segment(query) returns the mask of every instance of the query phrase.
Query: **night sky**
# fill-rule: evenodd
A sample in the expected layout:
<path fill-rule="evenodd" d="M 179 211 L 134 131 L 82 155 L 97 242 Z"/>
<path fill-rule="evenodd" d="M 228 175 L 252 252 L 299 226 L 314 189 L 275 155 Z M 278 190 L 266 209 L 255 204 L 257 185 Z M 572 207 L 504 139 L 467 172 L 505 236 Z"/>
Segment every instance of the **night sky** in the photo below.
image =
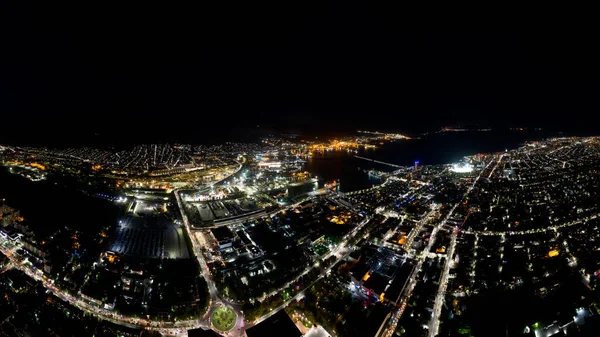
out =
<path fill-rule="evenodd" d="M 412 131 L 454 124 L 492 126 L 593 127 L 598 113 L 598 21 L 590 9 L 540 8 L 508 14 L 471 8 L 434 11 L 385 5 L 381 1 L 297 2 L 281 1 L 279 5 L 248 2 L 242 8 L 232 2 L 217 8 L 142 5 L 81 2 L 69 5 L 52 2 L 32 5 L 20 0 L 0 3 L 0 113 L 3 132 L 0 140 L 29 138 L 73 140 L 90 135 L 128 139 L 158 140 L 164 135 L 192 139 L 197 135 L 217 135 L 258 125 L 289 129 L 352 129 L 369 127 Z"/>

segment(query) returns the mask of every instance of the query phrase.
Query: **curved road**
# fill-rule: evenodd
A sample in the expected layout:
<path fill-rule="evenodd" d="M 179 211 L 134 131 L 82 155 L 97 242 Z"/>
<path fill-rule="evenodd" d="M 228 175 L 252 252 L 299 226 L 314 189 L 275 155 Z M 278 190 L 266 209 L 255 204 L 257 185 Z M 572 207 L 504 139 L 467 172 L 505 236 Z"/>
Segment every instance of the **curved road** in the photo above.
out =
<path fill-rule="evenodd" d="M 201 250 L 201 245 L 193 234 L 187 217 L 184 211 L 181 199 L 177 189 L 174 192 L 181 212 L 185 228 L 192 242 L 193 250 L 200 265 L 202 275 L 207 282 L 211 299 L 209 310 L 199 319 L 179 321 L 175 322 L 167 321 L 153 321 L 148 319 L 126 316 L 104 308 L 97 304 L 87 300 L 78 295 L 73 295 L 67 291 L 54 285 L 54 280 L 50 279 L 40 270 L 35 268 L 24 259 L 12 252 L 22 247 L 20 242 L 15 243 L 0 236 L 0 251 L 7 256 L 13 266 L 40 283 L 57 297 L 65 301 L 87 313 L 104 320 L 120 325 L 132 328 L 139 328 L 156 331 L 164 335 L 179 336 L 187 336 L 187 330 L 196 328 L 213 329 L 209 322 L 210 315 L 220 302 L 232 307 L 238 315 L 237 329 L 227 332 L 218 332 L 224 335 L 234 337 L 243 335 L 245 329 L 260 323 L 286 307 L 294 300 L 303 296 L 304 291 L 321 279 L 323 274 L 292 298 L 278 307 L 273 309 L 267 314 L 244 327 L 243 317 L 240 311 L 242 305 L 221 298 L 215 285 Z M 342 243 L 322 257 L 323 261 L 334 254 L 340 261 L 348 252 L 346 244 L 371 218 L 367 217 L 351 231 L 347 234 Z M 315 264 L 307 269 L 301 276 L 307 273 L 319 264 Z M 296 280 L 288 281 L 288 285 Z"/>
<path fill-rule="evenodd" d="M 97 305 L 87 301 L 81 297 L 72 295 L 66 291 L 55 286 L 54 281 L 49 279 L 37 269 L 32 268 L 32 266 L 13 253 L 13 249 L 19 248 L 18 245 L 11 248 L 6 247 L 6 240 L 0 241 L 0 251 L 7 256 L 15 268 L 20 270 L 33 279 L 40 282 L 57 297 L 77 307 L 87 313 L 111 322 L 117 324 L 133 328 L 140 328 L 158 331 L 163 334 L 176 336 L 186 334 L 187 329 L 204 327 L 202 323 L 198 320 L 194 320 L 180 321 L 175 323 L 171 322 L 161 322 L 132 317 L 124 316 L 109 310 L 104 309 Z"/>

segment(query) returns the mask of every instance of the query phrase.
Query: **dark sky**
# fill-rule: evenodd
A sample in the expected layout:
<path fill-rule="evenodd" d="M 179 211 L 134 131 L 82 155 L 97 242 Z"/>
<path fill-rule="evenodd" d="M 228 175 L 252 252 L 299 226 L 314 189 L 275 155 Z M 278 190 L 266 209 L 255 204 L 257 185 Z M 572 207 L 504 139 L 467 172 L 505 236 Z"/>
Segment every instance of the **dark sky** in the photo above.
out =
<path fill-rule="evenodd" d="M 384 5 L 385 1 L 280 1 L 278 5 L 247 2 L 243 7 L 229 2 L 221 8 L 185 7 L 163 2 L 163 7 L 144 4 L 114 4 L 84 1 L 68 5 L 55 2 L 28 4 L 24 1 L 4 1 L 0 6 L 0 115 L 4 137 L 42 137 L 75 138 L 94 132 L 107 137 L 141 136 L 151 140 L 154 134 L 215 134 L 259 124 L 279 127 L 344 129 L 378 127 L 408 131 L 450 124 L 515 125 L 575 127 L 593 127 L 598 113 L 598 21 L 591 10 L 556 8 L 519 9 L 516 14 L 482 10 L 475 14 L 475 8 L 427 10 Z"/>

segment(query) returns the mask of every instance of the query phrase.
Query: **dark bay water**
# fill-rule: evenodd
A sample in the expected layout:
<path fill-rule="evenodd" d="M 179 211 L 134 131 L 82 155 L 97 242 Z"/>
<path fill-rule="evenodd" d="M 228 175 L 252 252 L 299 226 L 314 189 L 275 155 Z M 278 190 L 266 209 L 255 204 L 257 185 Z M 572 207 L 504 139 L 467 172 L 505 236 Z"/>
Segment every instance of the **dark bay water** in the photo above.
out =
<path fill-rule="evenodd" d="M 459 161 L 465 156 L 481 153 L 497 152 L 518 147 L 526 141 L 543 139 L 551 137 L 566 136 L 567 134 L 552 133 L 539 131 L 502 131 L 504 132 L 492 131 L 488 132 L 454 132 L 435 134 L 419 139 L 401 140 L 386 144 L 375 149 L 359 150 L 359 156 L 403 166 L 413 166 L 415 161 L 419 161 L 421 165 L 434 165 L 451 163 Z M 355 158 L 353 153 L 331 151 L 326 154 L 313 156 L 307 164 L 307 170 L 328 181 L 340 178 L 340 189 L 345 192 L 372 187 L 379 183 L 379 179 L 370 178 L 364 170 L 376 169 L 382 171 L 394 171 L 393 167 Z"/>
<path fill-rule="evenodd" d="M 90 197 L 75 189 L 62 187 L 59 180 L 51 180 L 39 182 L 32 182 L 19 176 L 11 174 L 4 168 L 0 168 L 0 199 L 5 198 L 8 205 L 21 210 L 22 214 L 30 224 L 42 232 L 52 232 L 61 226 L 69 226 L 76 229 L 96 231 L 101 227 L 114 223 L 118 210 L 106 200 Z M 361 156 L 400 165 L 412 165 L 416 159 L 423 165 L 429 165 L 451 163 L 460 160 L 465 156 L 480 153 L 501 151 L 519 146 L 526 140 L 540 139 L 559 135 L 555 133 L 529 132 L 453 132 L 455 133 L 437 134 L 420 139 L 398 141 L 375 149 L 359 151 Z M 380 183 L 379 179 L 370 178 L 365 170 L 375 169 L 388 172 L 395 168 L 355 158 L 353 154 L 335 151 L 311 158 L 307 164 L 307 170 L 326 181 L 340 179 L 341 191 L 349 191 L 371 187 Z"/>

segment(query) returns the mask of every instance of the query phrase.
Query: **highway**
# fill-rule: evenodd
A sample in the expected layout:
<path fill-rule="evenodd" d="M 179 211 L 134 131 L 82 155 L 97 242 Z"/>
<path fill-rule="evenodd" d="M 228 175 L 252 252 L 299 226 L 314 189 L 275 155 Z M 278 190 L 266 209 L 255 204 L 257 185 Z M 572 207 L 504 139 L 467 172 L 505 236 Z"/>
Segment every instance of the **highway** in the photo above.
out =
<path fill-rule="evenodd" d="M 246 327 L 249 328 L 262 322 L 278 312 L 288 306 L 292 301 L 299 300 L 304 296 L 304 292 L 318 282 L 323 276 L 322 273 L 319 277 L 309 284 L 301 291 L 296 295 L 278 307 L 270 311 L 266 314 L 260 317 L 253 322 L 249 323 Z M 333 266 L 339 262 L 342 258 L 347 255 L 342 255 L 331 265 Z M 301 276 L 306 274 L 308 272 L 304 272 Z"/>
<path fill-rule="evenodd" d="M 445 295 L 449 274 L 449 270 L 452 264 L 452 259 L 455 249 L 458 230 L 454 230 L 451 239 L 450 246 L 447 252 L 447 256 L 444 267 L 441 279 L 440 284 L 436 297 L 432 317 L 430 321 L 429 336 L 436 336 L 439 328 L 439 318 Z"/>
<path fill-rule="evenodd" d="M 439 286 L 436 296 L 432 316 L 429 325 L 429 337 L 433 337 L 437 335 L 439 327 L 439 316 L 440 316 L 446 290 L 448 278 L 456 243 L 456 240 L 459 230 L 455 227 L 452 232 L 450 244 L 449 248 L 447 252 L 446 259 Z M 456 204 L 453 207 L 444 220 L 440 225 L 440 227 L 445 226 L 448 219 L 450 219 L 459 204 L 462 203 L 471 192 L 476 185 L 483 173 L 493 161 L 490 161 L 483 170 L 481 170 L 479 174 L 473 182 L 473 183 L 464 194 L 461 200 Z M 494 172 L 501 161 L 504 155 L 501 155 L 489 176 Z"/>
<path fill-rule="evenodd" d="M 18 269 L 35 280 L 41 282 L 43 286 L 57 297 L 80 309 L 86 313 L 107 321 L 120 325 L 132 328 L 139 328 L 156 331 L 168 336 L 187 336 L 187 330 L 197 328 L 210 329 L 209 318 L 213 308 L 220 302 L 224 303 L 232 307 L 237 313 L 241 321 L 241 329 L 235 329 L 229 332 L 227 336 L 235 337 L 244 335 L 244 330 L 265 320 L 284 308 L 295 299 L 303 295 L 303 292 L 321 279 L 324 273 L 301 291 L 294 297 L 247 326 L 243 325 L 243 318 L 239 309 L 242 305 L 221 298 L 213 280 L 201 250 L 201 245 L 193 234 L 189 221 L 183 209 L 183 205 L 177 189 L 175 195 L 183 218 L 184 226 L 188 234 L 200 266 L 202 276 L 207 282 L 209 290 L 211 307 L 207 313 L 200 319 L 189 320 L 173 322 L 169 321 L 153 321 L 136 317 L 124 316 L 90 301 L 79 295 L 73 295 L 67 291 L 54 285 L 54 280 L 50 279 L 40 270 L 35 268 L 23 258 L 14 253 L 21 247 L 20 241 L 13 241 L 0 236 L 0 250 L 10 261 L 6 268 L 13 268 Z M 340 244 L 322 257 L 319 261 L 323 261 L 335 255 L 337 259 L 334 265 L 350 253 L 347 244 L 360 230 L 366 224 L 370 221 L 372 217 L 366 217 L 356 227 L 345 236 Z M 307 268 L 302 275 L 304 275 L 314 268 L 318 266 L 318 262 Z M 297 278 L 288 282 L 285 286 L 297 281 Z M 285 288 L 281 287 L 279 291 Z"/>
<path fill-rule="evenodd" d="M 200 265 L 200 272 L 208 286 L 210 297 L 210 302 L 208 310 L 199 322 L 200 326 L 205 329 L 214 329 L 210 323 L 210 318 L 212 313 L 219 305 L 221 303 L 228 305 L 236 312 L 239 321 L 233 329 L 225 334 L 228 336 L 235 337 L 244 335 L 244 322 L 240 304 L 220 298 L 218 291 L 213 280 L 209 269 L 202 252 L 202 246 L 198 241 L 192 230 L 187 216 L 184 210 L 182 201 L 178 190 L 174 191 L 182 217 L 185 229 L 192 244 L 194 254 Z"/>
<path fill-rule="evenodd" d="M 83 297 L 72 295 L 67 291 L 59 288 L 54 285 L 54 281 L 48 278 L 39 269 L 35 269 L 28 263 L 12 252 L 22 247 L 19 242 L 14 243 L 0 236 L 0 251 L 9 258 L 12 267 L 18 269 L 33 279 L 42 283 L 44 287 L 54 294 L 54 295 L 87 313 L 107 321 L 132 328 L 139 328 L 157 331 L 164 335 L 177 336 L 187 336 L 187 329 L 201 328 L 206 329 L 210 328 L 208 322 L 208 314 L 201 319 L 172 322 L 170 321 L 154 321 L 121 315 L 91 302 L 85 300 Z M 185 227 L 189 235 L 197 258 L 201 267 L 201 272 L 208 285 L 212 303 L 216 301 L 223 301 L 218 297 L 218 292 L 210 274 L 196 238 L 192 235 L 186 215 L 182 212 Z M 178 193 L 174 193 L 181 209 L 181 201 Z M 239 307 L 239 304 L 224 302 L 233 306 Z"/>
<path fill-rule="evenodd" d="M 208 285 L 211 298 L 211 301 L 216 301 L 220 300 L 218 295 L 218 291 L 213 281 L 209 270 L 201 250 L 201 246 L 193 232 L 187 216 L 184 210 L 184 206 L 182 201 L 178 190 L 175 190 L 174 192 L 182 217 L 185 228 L 192 244 L 194 253 L 200 265 L 201 273 Z"/>
<path fill-rule="evenodd" d="M 404 245 L 406 251 L 409 253 L 411 248 L 414 241 L 414 239 L 422 229 L 427 220 L 429 220 L 432 215 L 439 210 L 440 206 L 441 205 L 435 204 L 433 208 L 426 216 L 421 219 L 411 231 L 407 237 L 407 239 Z M 426 252 L 429 250 L 425 251 Z"/>
<path fill-rule="evenodd" d="M 353 230 L 345 235 L 341 244 L 340 244 L 321 258 L 323 261 L 334 255 L 338 258 L 336 260 L 328 269 L 334 266 L 350 253 L 347 246 L 346 246 L 350 239 L 351 239 L 359 232 L 361 228 L 371 220 L 371 217 L 366 217 L 363 221 L 356 226 Z M 295 296 L 290 299 L 268 313 L 257 319 L 253 322 L 248 324 L 247 328 L 258 324 L 267 319 L 276 313 L 289 305 L 292 301 L 300 299 L 304 295 L 304 291 L 316 283 L 323 277 L 325 273 L 322 273 L 319 277 L 308 285 Z M 307 273 L 318 265 L 315 264 L 294 280 L 289 282 L 288 285 L 297 281 L 299 278 Z M 280 291 L 284 289 L 286 287 L 282 287 Z M 274 295 L 275 292 L 269 295 Z"/>
<path fill-rule="evenodd" d="M 492 177 L 493 174 L 502 160 L 502 159 L 504 156 L 504 154 L 500 155 L 497 162 L 496 163 L 496 164 L 490 173 L 488 177 L 488 179 Z M 489 164 L 488 165 L 489 167 Z M 486 167 L 487 169 L 487 166 Z"/>
<path fill-rule="evenodd" d="M 125 316 L 103 308 L 97 305 L 87 301 L 81 296 L 72 295 L 68 292 L 55 286 L 53 280 L 49 279 L 38 269 L 34 270 L 30 264 L 12 252 L 20 248 L 20 243 L 15 244 L 0 237 L 0 251 L 7 256 L 14 268 L 19 270 L 35 280 L 41 282 L 45 288 L 51 292 L 57 297 L 65 301 L 87 313 L 107 321 L 120 325 L 132 328 L 140 328 L 157 331 L 164 335 L 173 336 L 187 336 L 187 329 L 203 327 L 199 320 L 180 321 L 176 323 L 170 322 L 161 322 Z"/>
<path fill-rule="evenodd" d="M 436 240 L 436 235 L 439 230 L 444 227 L 447 221 L 453 214 L 457 207 L 472 190 L 483 173 L 493 161 L 490 161 L 486 167 L 482 170 L 473 183 L 465 193 L 460 202 L 456 203 L 444 219 L 433 230 L 428 244 L 418 258 L 417 264 L 409 278 L 409 282 L 401 292 L 399 303 L 400 303 L 400 308 L 392 315 L 388 327 L 382 332 L 381 337 L 391 337 L 396 329 L 399 320 L 405 309 L 415 287 L 417 282 L 418 282 L 417 277 L 422 267 L 424 261 Z M 436 323 L 439 327 L 439 320 L 433 318 L 439 316 L 439 315 L 443 298 L 443 293 L 441 297 L 439 289 L 435 301 L 433 317 L 430 322 L 429 336 L 436 336 L 431 334 L 432 331 L 431 326 Z M 448 253 L 444 270 L 444 273 L 442 277 L 443 283 L 447 282 L 448 273 L 446 267 L 449 269 L 449 262 L 454 251 L 456 231 L 452 233 L 455 240 L 451 240 L 451 247 Z M 436 306 L 440 308 L 437 316 L 435 314 L 435 310 Z M 446 287 L 439 286 L 444 292 Z M 433 213 L 431 212 L 426 216 L 428 217 Z"/>
<path fill-rule="evenodd" d="M 192 243 L 194 253 L 200 265 L 201 273 L 203 277 L 206 281 L 208 285 L 211 298 L 211 301 L 220 301 L 224 300 L 219 297 L 218 291 L 215 285 L 206 262 L 204 258 L 201 250 L 202 246 L 197 240 L 192 229 L 187 216 L 184 211 L 184 207 L 178 190 L 174 190 L 179 209 L 180 209 L 184 225 L 185 228 Z M 304 200 L 294 205 L 289 206 L 272 212 L 268 215 L 273 215 L 287 208 L 296 206 L 300 204 Z M 229 303 L 234 305 L 239 306 L 239 304 Z"/>
<path fill-rule="evenodd" d="M 558 229 L 578 225 L 582 224 L 590 220 L 594 220 L 600 217 L 600 213 L 596 213 L 581 219 L 574 220 L 560 224 L 541 228 L 515 231 L 493 231 L 489 230 L 485 231 L 478 231 L 460 230 L 461 233 L 476 235 L 489 236 L 519 235 L 526 235 L 531 234 L 542 233 L 551 231 L 555 231 Z"/>
<path fill-rule="evenodd" d="M 175 194 L 182 216 L 183 222 L 192 243 L 193 249 L 201 268 L 201 272 L 208 285 L 211 298 L 211 304 L 215 304 L 218 302 L 224 302 L 233 307 L 240 316 L 240 305 L 236 303 L 227 301 L 221 298 L 215 285 L 201 250 L 201 245 L 193 234 L 188 218 L 184 211 L 183 203 L 177 190 Z M 337 261 L 331 265 L 333 266 L 347 255 L 348 251 L 347 246 L 347 242 L 356 235 L 363 226 L 370 221 L 371 217 L 366 217 L 350 232 L 345 235 L 339 245 L 323 256 L 319 260 L 324 261 L 333 255 L 337 256 Z M 244 329 L 249 328 L 267 319 L 279 311 L 285 308 L 293 300 L 299 295 L 294 297 L 273 310 L 245 326 Z M 309 267 L 300 275 L 294 279 L 289 281 L 283 286 L 262 298 L 263 301 L 267 296 L 274 296 L 291 284 L 296 282 L 301 277 L 305 275 L 313 269 L 318 266 L 318 262 Z M 320 279 L 322 275 L 298 293 L 301 294 Z M 209 327 L 208 322 L 202 322 L 204 326 Z M 281 209 L 271 213 L 274 214 L 282 210 Z M 294 207 L 292 205 L 284 208 Z M 240 329 L 239 333 L 244 333 Z M 298 205 L 302 202 L 300 202 L 294 205 Z"/>
<path fill-rule="evenodd" d="M 390 323 L 386 329 L 381 334 L 382 337 L 391 337 L 396 329 L 398 322 L 406 307 L 407 303 L 410 298 L 418 280 L 417 277 L 427 256 L 427 252 L 431 250 L 436 239 L 436 235 L 441 225 L 437 225 L 432 231 L 428 245 L 427 245 L 419 256 L 417 261 L 417 265 L 413 268 L 412 272 L 405 287 L 401 290 L 401 294 L 397 303 L 400 303 L 400 308 L 394 313 L 390 319 Z M 433 214 L 434 210 L 431 210 L 428 214 L 420 223 L 424 222 Z"/>

